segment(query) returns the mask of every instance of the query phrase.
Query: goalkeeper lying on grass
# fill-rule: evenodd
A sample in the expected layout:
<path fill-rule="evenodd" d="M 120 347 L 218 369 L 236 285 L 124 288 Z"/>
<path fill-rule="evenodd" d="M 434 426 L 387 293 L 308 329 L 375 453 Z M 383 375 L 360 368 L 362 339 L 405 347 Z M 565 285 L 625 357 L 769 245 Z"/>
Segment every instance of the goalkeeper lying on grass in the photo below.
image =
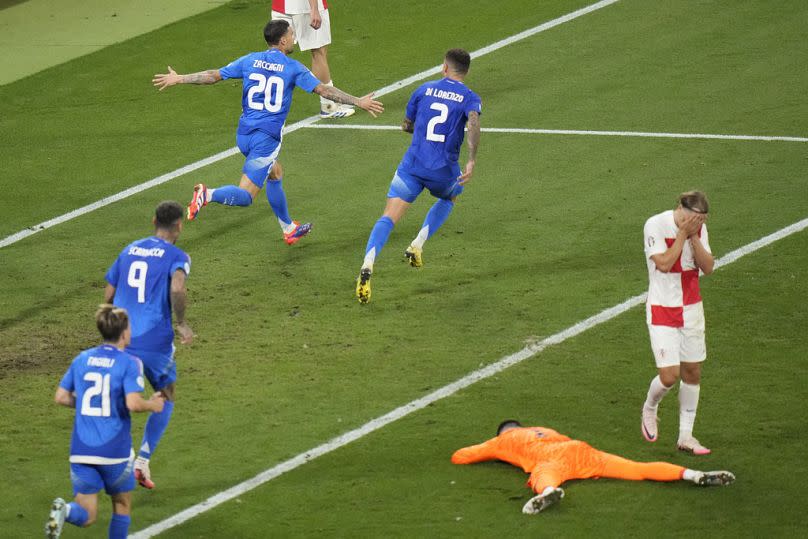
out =
<path fill-rule="evenodd" d="M 531 474 L 528 483 L 537 495 L 530 499 L 523 507 L 524 514 L 536 514 L 563 498 L 564 492 L 559 485 L 568 480 L 604 477 L 631 480 L 675 481 L 680 480 L 690 481 L 700 486 L 714 486 L 731 484 L 735 479 L 734 475 L 727 471 L 702 472 L 663 462 L 640 463 L 597 450 L 584 442 L 572 439 L 551 429 L 540 427 L 522 427 L 518 421 L 506 420 L 497 428 L 497 436 L 481 444 L 460 449 L 451 456 L 454 464 L 469 464 L 492 460 L 501 460 L 521 468 Z"/>

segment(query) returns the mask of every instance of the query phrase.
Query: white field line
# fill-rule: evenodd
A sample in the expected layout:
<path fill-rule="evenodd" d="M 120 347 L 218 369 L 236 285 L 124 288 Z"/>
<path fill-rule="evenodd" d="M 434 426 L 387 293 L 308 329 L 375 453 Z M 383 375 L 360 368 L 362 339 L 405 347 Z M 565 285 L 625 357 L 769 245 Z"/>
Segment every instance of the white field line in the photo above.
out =
<path fill-rule="evenodd" d="M 635 137 L 689 139 L 715 139 L 726 140 L 759 141 L 808 142 L 808 137 L 781 136 L 743 135 L 688 133 L 644 132 L 622 131 L 570 130 L 535 129 L 525 128 L 501 128 L 483 127 L 482 132 L 499 133 L 532 134 L 567 135 L 606 136 Z M 305 126 L 310 128 L 327 129 L 387 130 L 400 130 L 400 126 L 378 125 L 344 124 L 318 124 Z"/>
<path fill-rule="evenodd" d="M 164 520 L 148 527 L 130 536 L 133 539 L 146 539 L 179 525 L 221 504 L 233 499 L 306 463 L 342 447 L 408 415 L 420 410 L 465 388 L 501 372 L 532 357 L 552 345 L 559 344 L 586 331 L 612 319 L 645 301 L 646 293 L 632 297 L 538 342 L 527 346 L 521 350 L 473 372 L 420 398 L 403 405 L 358 427 L 264 471 L 249 479 L 215 495 Z M 808 217 L 729 253 L 716 261 L 716 269 L 725 266 L 776 241 L 808 228 Z"/>
<path fill-rule="evenodd" d="M 239 153 L 238 149 L 234 147 L 224 151 L 120 192 L 90 204 L 0 239 L 0 248 L 6 247 L 38 232 L 65 222 L 136 194 Z M 618 2 L 620 0 L 603 0 L 552 20 L 479 49 L 470 53 L 473 59 L 485 55 L 574 19 Z M 440 72 L 441 64 L 409 77 L 393 83 L 374 92 L 375 96 L 381 96 L 392 92 Z M 286 127 L 283 134 L 288 134 L 304 127 L 310 126 L 319 120 L 319 116 L 312 116 Z"/>

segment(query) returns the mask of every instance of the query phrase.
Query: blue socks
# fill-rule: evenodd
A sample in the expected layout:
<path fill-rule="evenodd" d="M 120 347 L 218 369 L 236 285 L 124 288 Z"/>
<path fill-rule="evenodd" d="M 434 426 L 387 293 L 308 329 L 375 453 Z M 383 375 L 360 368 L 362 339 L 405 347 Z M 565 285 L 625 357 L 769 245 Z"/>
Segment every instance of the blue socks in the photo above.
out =
<path fill-rule="evenodd" d="M 445 222 L 451 213 L 454 205 L 453 201 L 442 199 L 438 199 L 433 205 L 428 212 L 421 228 L 429 226 L 427 238 L 430 238 Z"/>
<path fill-rule="evenodd" d="M 68 513 L 65 519 L 68 522 L 82 528 L 89 518 L 88 512 L 82 506 L 75 502 L 72 502 L 68 504 Z"/>
<path fill-rule="evenodd" d="M 368 239 L 363 267 L 372 268 L 375 258 L 380 252 L 386 243 L 394 226 L 393 220 L 386 216 L 382 216 L 375 224 Z"/>
<path fill-rule="evenodd" d="M 275 215 L 283 225 L 288 225 L 292 223 L 292 219 L 289 215 L 285 193 L 282 187 L 282 177 L 276 180 L 268 179 L 266 183 L 266 195 L 269 203 Z"/>
<path fill-rule="evenodd" d="M 131 517 L 128 515 L 124 515 L 113 513 L 109 526 L 109 532 L 108 537 L 111 539 L 126 539 L 128 534 L 128 529 L 131 522 Z"/>
<path fill-rule="evenodd" d="M 152 412 L 149 416 L 146 422 L 142 443 L 139 452 L 139 456 L 148 460 L 156 448 L 168 424 L 172 414 L 174 406 L 174 402 L 170 401 L 165 401 L 163 412 L 157 413 Z"/>
<path fill-rule="evenodd" d="M 252 197 L 248 191 L 234 185 L 226 185 L 226 186 L 215 188 L 211 196 L 211 202 L 214 202 L 231 206 L 250 206 L 252 203 Z"/>

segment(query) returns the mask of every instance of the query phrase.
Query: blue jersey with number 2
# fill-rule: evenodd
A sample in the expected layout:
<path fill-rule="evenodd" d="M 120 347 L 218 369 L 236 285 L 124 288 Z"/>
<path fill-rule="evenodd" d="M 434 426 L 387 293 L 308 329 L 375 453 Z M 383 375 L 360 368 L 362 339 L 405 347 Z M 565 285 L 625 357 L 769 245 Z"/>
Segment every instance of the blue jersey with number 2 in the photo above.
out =
<path fill-rule="evenodd" d="M 112 303 L 127 310 L 129 315 L 132 335 L 131 343 L 128 349 L 140 351 L 153 351 L 170 354 L 174 336 L 170 297 L 171 278 L 176 270 L 180 269 L 188 275 L 190 271 L 190 257 L 176 246 L 162 239 L 155 237 L 149 237 L 130 244 L 119 255 L 106 274 L 106 281 L 117 289 Z"/>
<path fill-rule="evenodd" d="M 60 387 L 75 394 L 75 419 L 71 445 L 71 461 L 78 457 L 85 457 L 78 462 L 90 463 L 87 457 L 96 457 L 96 464 L 110 464 L 115 460 L 126 460 L 130 455 L 132 446 L 131 435 L 131 421 L 125 398 L 128 393 L 141 393 L 144 389 L 141 363 L 137 358 L 110 345 L 102 345 L 82 352 L 74 360 L 61 380 Z"/>
<path fill-rule="evenodd" d="M 250 53 L 232 62 L 219 70 L 222 79 L 239 78 L 243 79 L 243 88 L 242 103 L 243 113 L 239 122 L 238 133 L 244 135 L 256 130 L 264 132 L 279 140 L 284 123 L 291 107 L 293 90 L 296 85 L 307 92 L 312 92 L 321 82 L 301 63 L 288 57 L 278 49 L 273 48 L 266 51 Z"/>
<path fill-rule="evenodd" d="M 464 139 L 464 131 L 470 112 L 481 114 L 481 99 L 460 81 L 444 78 L 440 80 L 427 82 L 414 91 L 407 105 L 406 117 L 414 123 L 412 142 L 405 155 L 400 166 L 415 175 L 426 177 L 434 176 L 434 171 L 456 169 L 460 149 Z"/>

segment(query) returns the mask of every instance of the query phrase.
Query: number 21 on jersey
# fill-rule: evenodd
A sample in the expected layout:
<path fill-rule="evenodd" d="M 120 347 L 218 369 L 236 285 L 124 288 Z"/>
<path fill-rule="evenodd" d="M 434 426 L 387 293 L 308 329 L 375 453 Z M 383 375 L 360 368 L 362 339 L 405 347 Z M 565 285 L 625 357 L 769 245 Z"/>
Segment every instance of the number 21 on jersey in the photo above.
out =
<path fill-rule="evenodd" d="M 110 392 L 110 374 L 102 374 L 98 372 L 89 372 L 84 375 L 84 380 L 93 384 L 92 387 L 87 388 L 83 395 L 80 413 L 85 416 L 98 417 L 108 417 L 111 415 Z M 97 396 L 101 397 L 100 407 L 92 405 L 92 399 Z"/>

